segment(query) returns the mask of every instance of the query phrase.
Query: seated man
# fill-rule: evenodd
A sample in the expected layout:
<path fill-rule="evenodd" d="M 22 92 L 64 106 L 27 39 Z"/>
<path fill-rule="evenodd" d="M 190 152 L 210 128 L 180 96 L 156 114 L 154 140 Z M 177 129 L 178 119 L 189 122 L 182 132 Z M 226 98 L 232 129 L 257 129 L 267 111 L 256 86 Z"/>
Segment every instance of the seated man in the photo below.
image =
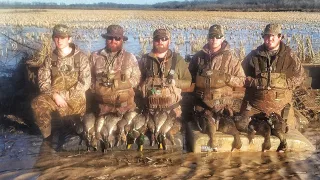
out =
<path fill-rule="evenodd" d="M 92 86 L 99 108 L 98 116 L 100 116 L 111 112 L 121 114 L 123 114 L 129 111 L 133 111 L 136 107 L 134 100 L 135 94 L 133 88 L 136 87 L 140 79 L 140 72 L 137 60 L 134 55 L 123 49 L 123 42 L 128 39 L 123 33 L 123 28 L 118 25 L 109 25 L 106 33 L 101 36 L 106 39 L 106 47 L 102 49 L 92 53 L 91 57 L 92 69 Z"/>
<path fill-rule="evenodd" d="M 293 113 L 291 109 L 292 99 L 292 94 L 294 89 L 301 84 L 304 78 L 304 71 L 298 58 L 292 50 L 282 42 L 283 37 L 281 25 L 279 24 L 268 24 L 265 28 L 262 36 L 264 43 L 256 49 L 249 53 L 242 64 L 244 70 L 247 77 L 245 85 L 246 86 L 246 90 L 241 109 L 242 114 L 248 117 L 259 112 L 263 112 L 268 115 L 273 112 L 282 115 L 282 118 L 288 121 L 288 126 L 295 129 L 295 118 L 293 117 Z"/>
<path fill-rule="evenodd" d="M 54 51 L 45 59 L 38 72 L 39 86 L 41 94 L 34 99 L 31 105 L 36 124 L 39 128 L 43 136 L 43 138 L 50 139 L 53 118 L 60 118 L 68 116 L 79 116 L 84 114 L 86 109 L 86 101 L 85 92 L 90 86 L 91 79 L 90 68 L 88 58 L 84 53 L 80 51 L 76 45 L 72 43 L 71 32 L 67 26 L 59 24 L 59 25 L 54 26 L 52 38 L 56 47 Z"/>
<path fill-rule="evenodd" d="M 211 120 L 204 120 L 213 115 L 219 113 L 231 116 L 233 115 L 233 88 L 238 87 L 243 87 L 245 78 L 244 72 L 241 66 L 241 62 L 233 57 L 231 53 L 229 43 L 224 38 L 225 34 L 221 25 L 213 25 L 209 28 L 208 37 L 208 41 L 201 51 L 197 52 L 193 57 L 191 63 L 190 61 L 189 69 L 192 75 L 193 83 L 195 83 L 195 94 L 196 98 L 195 111 L 195 118 L 199 123 L 201 130 L 208 134 L 210 138 L 210 143 L 211 148 L 216 148 L 213 139 L 216 128 L 216 124 Z M 237 148 L 240 148 L 240 143 L 239 141 Z M 237 131 L 232 133 L 238 133 Z"/>
<path fill-rule="evenodd" d="M 153 114 L 154 126 L 158 128 L 154 132 L 157 134 L 166 119 L 169 121 L 173 119 L 176 123 L 172 126 L 168 126 L 167 130 L 174 130 L 176 126 L 180 126 L 179 119 L 181 115 L 181 108 L 179 104 L 181 97 L 181 90 L 190 88 L 191 84 L 191 76 L 189 70 L 188 72 L 187 64 L 183 58 L 178 54 L 169 50 L 170 40 L 170 32 L 165 29 L 156 29 L 153 34 L 153 47 L 152 52 L 143 55 L 139 63 L 142 74 L 140 83 L 143 94 L 145 112 Z"/>

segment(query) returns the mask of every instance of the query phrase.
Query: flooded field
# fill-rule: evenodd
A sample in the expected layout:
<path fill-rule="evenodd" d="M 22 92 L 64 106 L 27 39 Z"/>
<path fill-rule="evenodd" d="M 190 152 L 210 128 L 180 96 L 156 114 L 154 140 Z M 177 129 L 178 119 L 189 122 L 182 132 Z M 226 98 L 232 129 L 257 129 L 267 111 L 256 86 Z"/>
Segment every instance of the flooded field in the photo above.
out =
<path fill-rule="evenodd" d="M 306 41 L 311 39 L 312 49 L 315 54 L 314 63 L 318 63 L 320 44 L 320 13 L 294 12 L 201 12 L 179 11 L 120 11 L 56 10 L 48 10 L 41 12 L 26 11 L 0 10 L 0 44 L 0 83 L 2 76 L 10 76 L 16 65 L 24 54 L 21 50 L 29 49 L 20 44 L 29 45 L 34 48 L 38 47 L 43 35 L 47 34 L 51 35 L 51 29 L 55 24 L 64 23 L 74 28 L 74 41 L 87 53 L 105 47 L 105 42 L 100 35 L 106 31 L 106 27 L 111 24 L 119 24 L 123 26 L 129 39 L 125 44 L 125 48 L 137 56 L 150 50 L 152 41 L 152 33 L 156 28 L 165 27 L 171 30 L 172 34 L 171 48 L 184 55 L 193 53 L 204 45 L 209 26 L 213 24 L 222 24 L 226 30 L 226 40 L 229 41 L 239 59 L 262 43 L 261 33 L 265 25 L 271 22 L 282 23 L 284 28 L 285 41 L 296 50 L 302 47 L 301 57 L 310 57 Z M 140 153 L 134 150 L 126 151 L 108 151 L 107 153 L 82 151 L 56 152 L 48 142 L 43 142 L 40 136 L 24 132 L 19 133 L 0 129 L 0 179 L 157 179 L 320 179 L 320 126 L 318 121 L 305 130 L 304 134 L 312 143 L 317 148 L 316 152 L 287 152 L 283 153 L 269 152 L 256 152 L 208 153 L 196 154 L 177 149 L 164 151 L 152 150 L 146 150 Z M 0 87 L 0 93 L 7 92 L 12 96 L 15 92 L 12 88 L 3 92 Z M 0 94 L 0 97 L 4 97 L 8 94 Z M 4 115 L 0 113 L 0 118 Z"/>
<path fill-rule="evenodd" d="M 206 41 L 207 32 L 209 27 L 214 24 L 220 24 L 224 26 L 226 35 L 225 36 L 226 40 L 230 43 L 235 55 L 241 59 L 253 49 L 262 43 L 261 33 L 267 23 L 275 22 L 283 24 L 283 32 L 285 36 L 285 41 L 291 45 L 296 50 L 300 49 L 300 54 L 302 58 L 307 58 L 312 48 L 315 57 L 319 57 L 320 39 L 320 13 L 296 12 L 220 12 L 190 11 L 155 11 L 115 10 L 45 10 L 42 12 L 34 12 L 31 10 L 21 10 L 21 12 L 12 10 L 0 10 L 0 32 L 3 33 L 0 37 L 0 65 L 14 65 L 18 56 L 16 52 L 22 48 L 21 44 L 25 44 L 32 47 L 38 47 L 44 34 L 51 36 L 51 28 L 56 24 L 63 23 L 73 28 L 73 40 L 87 53 L 105 47 L 105 41 L 100 35 L 106 32 L 107 25 L 114 24 L 119 24 L 124 27 L 125 33 L 129 39 L 124 45 L 127 50 L 137 56 L 147 52 L 151 49 L 152 43 L 152 34 L 155 29 L 160 28 L 166 28 L 170 30 L 172 35 L 172 39 L 170 47 L 183 55 L 192 54 L 203 47 Z M 320 59 L 314 58 L 317 63 Z M 10 41 L 6 36 L 12 38 Z M 306 41 L 310 41 L 309 46 Z"/>

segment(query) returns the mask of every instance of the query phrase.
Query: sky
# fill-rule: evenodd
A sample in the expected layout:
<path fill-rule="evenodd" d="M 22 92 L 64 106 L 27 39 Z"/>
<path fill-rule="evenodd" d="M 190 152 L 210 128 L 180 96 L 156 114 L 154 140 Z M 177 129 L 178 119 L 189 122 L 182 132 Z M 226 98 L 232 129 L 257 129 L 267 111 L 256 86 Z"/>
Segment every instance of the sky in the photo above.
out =
<path fill-rule="evenodd" d="M 83 4 L 88 4 L 102 2 L 108 3 L 109 2 L 123 4 L 152 4 L 161 2 L 174 1 L 186 1 L 184 0 L 88 0 L 90 1 L 86 0 L 0 0 L 0 2 L 11 2 L 9 3 L 16 2 L 30 3 L 33 2 L 54 2 L 58 4 L 61 3 L 70 4 L 74 4 L 78 3 Z"/>

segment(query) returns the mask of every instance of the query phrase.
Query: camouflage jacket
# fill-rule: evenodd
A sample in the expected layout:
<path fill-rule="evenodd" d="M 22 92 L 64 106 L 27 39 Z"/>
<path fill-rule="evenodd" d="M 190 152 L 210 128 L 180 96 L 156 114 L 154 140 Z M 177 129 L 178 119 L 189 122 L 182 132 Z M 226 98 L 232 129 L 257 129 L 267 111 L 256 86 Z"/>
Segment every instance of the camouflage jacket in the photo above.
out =
<path fill-rule="evenodd" d="M 268 57 L 264 45 L 259 46 L 257 49 L 252 51 L 245 59 L 242 64 L 246 75 L 252 77 L 249 84 L 246 82 L 246 91 L 244 101 L 248 101 L 253 107 L 268 114 L 275 112 L 281 114 L 282 109 L 289 103 L 289 105 L 292 101 L 292 90 L 301 84 L 304 78 L 304 71 L 300 61 L 297 57 L 288 46 L 281 42 L 280 47 L 277 53 L 270 57 Z M 269 63 L 268 62 L 268 58 L 270 61 L 270 68 L 267 68 Z M 268 88 L 265 88 L 265 84 L 270 85 Z M 265 74 L 269 74 L 266 78 Z M 240 110 L 244 112 L 244 109 Z M 259 86 L 262 84 L 264 86 Z M 269 69 L 269 73 L 267 72 Z"/>
<path fill-rule="evenodd" d="M 277 54 L 273 57 L 271 57 L 271 73 L 284 73 L 286 76 L 286 80 L 290 89 L 293 89 L 298 86 L 303 82 L 304 78 L 304 71 L 300 61 L 296 55 L 291 49 L 291 48 L 287 46 L 282 42 L 280 44 L 280 48 Z M 257 49 L 250 52 L 242 63 L 243 68 L 245 72 L 246 76 L 249 76 L 253 78 L 258 78 L 259 73 L 267 73 L 267 59 L 268 59 L 264 45 L 260 45 Z"/>
<path fill-rule="evenodd" d="M 58 93 L 67 99 L 72 95 L 77 94 L 84 96 L 86 91 L 90 86 L 91 79 L 90 66 L 87 55 L 80 51 L 77 46 L 72 43 L 70 45 L 72 48 L 72 52 L 68 55 L 64 57 L 59 57 L 57 50 L 54 50 L 52 55 L 46 58 L 43 64 L 40 66 L 38 74 L 40 93 L 53 94 L 54 92 Z M 77 77 L 72 78 L 76 80 L 72 84 L 68 84 L 69 80 L 68 76 L 69 76 L 72 71 Z M 61 78 L 57 80 L 55 73 Z M 55 61 L 53 57 L 57 57 Z M 79 58 L 76 61 L 75 58 Z"/>
<path fill-rule="evenodd" d="M 95 84 L 97 80 L 97 75 L 100 73 L 104 73 L 110 75 L 119 74 L 122 72 L 124 72 L 130 83 L 132 87 L 136 87 L 138 85 L 140 78 L 141 74 L 139 68 L 138 63 L 134 55 L 128 52 L 123 49 L 115 54 L 106 51 L 105 47 L 104 49 L 102 49 L 92 53 L 90 59 L 91 66 L 92 70 L 92 86 L 93 91 L 95 88 Z M 123 62 L 126 57 L 128 61 L 126 65 L 126 67 L 122 67 Z M 112 78 L 114 77 L 109 77 Z"/>
<path fill-rule="evenodd" d="M 228 74 L 232 76 L 229 83 L 227 84 L 233 87 L 243 87 L 244 85 L 245 79 L 245 75 L 243 69 L 242 69 L 240 60 L 234 58 L 231 53 L 230 51 L 230 47 L 227 41 L 224 41 L 220 50 L 214 54 L 210 54 L 208 44 L 205 45 L 202 50 L 196 53 L 192 59 L 189 65 L 189 69 L 191 73 L 192 77 L 192 82 L 195 83 L 196 77 L 199 71 L 203 70 L 205 68 L 213 70 L 218 70 Z M 207 66 L 211 66 L 212 67 L 207 67 Z M 227 60 L 224 62 L 222 61 Z"/>
<path fill-rule="evenodd" d="M 173 76 L 177 88 L 184 89 L 190 88 L 191 82 L 191 76 L 189 71 L 188 70 L 188 65 L 182 57 L 178 54 L 177 55 L 177 60 L 175 70 L 174 69 L 175 72 Z M 151 52 L 150 53 L 143 55 L 140 61 L 139 60 L 139 65 L 141 72 L 142 76 L 141 77 L 141 83 L 146 81 L 148 68 L 149 70 L 148 64 L 153 64 L 153 76 L 160 76 L 160 63 L 157 57 Z M 168 75 L 172 65 L 173 52 L 170 50 L 168 50 L 167 56 L 166 58 L 167 60 L 164 66 L 165 68 L 164 75 L 165 79 Z M 153 63 L 147 63 L 148 61 Z"/>

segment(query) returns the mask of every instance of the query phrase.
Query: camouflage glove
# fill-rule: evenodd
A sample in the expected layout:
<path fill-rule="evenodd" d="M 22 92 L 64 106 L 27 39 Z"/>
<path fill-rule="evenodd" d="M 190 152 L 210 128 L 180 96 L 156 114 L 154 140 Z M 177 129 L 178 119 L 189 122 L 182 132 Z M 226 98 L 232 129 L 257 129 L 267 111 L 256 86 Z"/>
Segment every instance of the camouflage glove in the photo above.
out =
<path fill-rule="evenodd" d="M 114 80 L 113 87 L 117 90 L 121 90 L 128 89 L 132 88 L 132 86 L 130 82 L 128 81 L 124 81 Z"/>

